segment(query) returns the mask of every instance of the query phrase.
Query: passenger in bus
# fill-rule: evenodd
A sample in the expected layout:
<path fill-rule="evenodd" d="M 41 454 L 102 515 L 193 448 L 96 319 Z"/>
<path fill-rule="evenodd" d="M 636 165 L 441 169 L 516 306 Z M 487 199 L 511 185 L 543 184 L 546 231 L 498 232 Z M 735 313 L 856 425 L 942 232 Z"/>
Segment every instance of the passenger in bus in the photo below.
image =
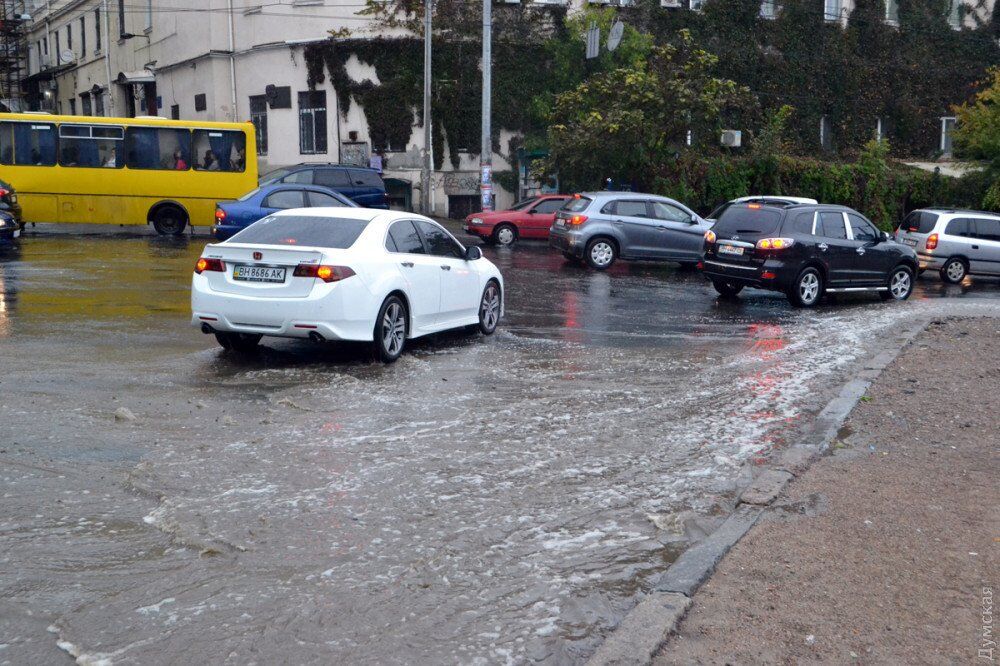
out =
<path fill-rule="evenodd" d="M 214 153 L 210 149 L 205 152 L 204 158 L 203 169 L 211 171 L 219 171 L 219 165 Z"/>
<path fill-rule="evenodd" d="M 110 168 L 116 168 L 116 148 L 111 148 L 110 153 L 108 159 L 104 162 L 103 167 Z"/>
<path fill-rule="evenodd" d="M 177 170 L 188 170 L 188 163 L 184 160 L 182 151 L 179 149 L 174 151 L 173 156 L 174 164 L 173 168 Z"/>
<path fill-rule="evenodd" d="M 232 170 L 244 172 L 246 159 L 245 148 L 239 147 L 235 149 L 236 156 L 231 161 Z"/>

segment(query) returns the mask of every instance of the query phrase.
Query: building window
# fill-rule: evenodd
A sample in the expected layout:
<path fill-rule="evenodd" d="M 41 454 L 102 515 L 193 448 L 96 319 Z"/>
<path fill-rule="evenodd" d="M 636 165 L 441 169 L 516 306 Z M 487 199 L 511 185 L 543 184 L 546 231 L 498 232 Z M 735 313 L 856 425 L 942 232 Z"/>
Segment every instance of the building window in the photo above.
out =
<path fill-rule="evenodd" d="M 44 55 L 46 55 L 47 56 L 49 52 L 48 47 L 48 41 L 47 37 L 43 37 L 42 42 L 42 46 L 44 51 Z"/>
<path fill-rule="evenodd" d="M 179 120 L 180 116 L 179 105 L 176 104 L 171 106 L 171 119 L 175 120 Z"/>
<path fill-rule="evenodd" d="M 197 112 L 201 112 L 206 111 L 207 105 L 206 94 L 196 94 L 194 98 L 195 110 Z"/>
<path fill-rule="evenodd" d="M 81 16 L 79 20 L 80 24 L 80 36 L 81 54 L 81 58 L 84 58 L 86 55 L 87 44 L 86 43 L 86 21 L 85 16 Z"/>
<path fill-rule="evenodd" d="M 841 14 L 842 0 L 824 0 L 824 20 L 832 22 L 837 22 L 841 20 Z"/>
<path fill-rule="evenodd" d="M 69 104 L 69 114 L 72 115 L 76 115 L 76 102 L 75 97 L 74 99 L 70 99 L 68 100 Z"/>
<path fill-rule="evenodd" d="M 327 152 L 326 91 L 307 91 L 298 93 L 299 113 L 300 145 L 300 154 L 323 154 Z"/>
<path fill-rule="evenodd" d="M 72 24 L 68 23 L 66 26 L 67 48 L 71 49 L 73 48 L 72 29 Z"/>
<path fill-rule="evenodd" d="M 257 154 L 263 156 L 268 154 L 268 123 L 266 95 L 250 96 L 250 120 L 255 128 Z"/>
<path fill-rule="evenodd" d="M 91 97 L 89 93 L 85 93 L 80 96 L 81 98 L 82 115 L 87 116 L 92 116 L 93 114 L 92 104 Z"/>
<path fill-rule="evenodd" d="M 54 33 L 55 39 L 55 57 L 56 61 L 55 64 L 58 65 L 62 64 L 62 60 L 61 37 L 60 33 L 58 30 Z"/>
<path fill-rule="evenodd" d="M 823 150 L 830 151 L 833 149 L 833 144 L 831 128 L 831 124 L 828 116 L 823 115 L 820 120 L 820 144 Z"/>
<path fill-rule="evenodd" d="M 956 30 L 961 29 L 964 16 L 964 6 L 962 0 L 951 0 L 948 18 L 948 21 L 951 27 Z"/>
<path fill-rule="evenodd" d="M 102 48 L 101 17 L 101 11 L 98 7 L 94 12 L 95 38 L 95 53 L 99 53 Z"/>
<path fill-rule="evenodd" d="M 952 157 L 952 136 L 956 123 L 956 117 L 941 117 L 941 124 L 940 149 L 942 156 L 948 157 Z"/>
<path fill-rule="evenodd" d="M 772 19 L 776 18 L 777 8 L 777 4 L 776 0 L 762 0 L 760 8 L 760 16 L 765 19 Z"/>
<path fill-rule="evenodd" d="M 104 100 L 104 96 L 103 92 L 94 94 L 95 99 L 96 113 L 97 116 L 105 116 Z"/>
<path fill-rule="evenodd" d="M 898 0 L 885 0 L 886 6 L 886 13 L 885 18 L 887 22 L 893 25 L 899 25 L 899 11 Z"/>
<path fill-rule="evenodd" d="M 118 5 L 119 29 L 120 38 L 124 36 L 126 33 L 125 4 L 125 0 L 119 0 Z"/>
<path fill-rule="evenodd" d="M 151 31 L 153 22 L 153 0 L 147 0 L 146 13 L 146 18 L 145 27 L 146 31 Z"/>

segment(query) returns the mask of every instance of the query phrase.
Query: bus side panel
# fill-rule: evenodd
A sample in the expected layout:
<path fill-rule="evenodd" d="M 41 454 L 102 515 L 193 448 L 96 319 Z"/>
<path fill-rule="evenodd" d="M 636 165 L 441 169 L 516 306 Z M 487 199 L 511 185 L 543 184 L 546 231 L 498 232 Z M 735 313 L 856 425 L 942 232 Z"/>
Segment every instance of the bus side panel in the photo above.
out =
<path fill-rule="evenodd" d="M 35 223 L 42 222 L 53 222 L 57 221 L 57 213 L 58 205 L 57 196 L 50 194 L 23 194 L 18 190 L 18 200 L 21 205 L 22 209 L 23 218 L 25 222 Z M 16 191 L 18 186 L 11 180 L 11 182 Z"/>

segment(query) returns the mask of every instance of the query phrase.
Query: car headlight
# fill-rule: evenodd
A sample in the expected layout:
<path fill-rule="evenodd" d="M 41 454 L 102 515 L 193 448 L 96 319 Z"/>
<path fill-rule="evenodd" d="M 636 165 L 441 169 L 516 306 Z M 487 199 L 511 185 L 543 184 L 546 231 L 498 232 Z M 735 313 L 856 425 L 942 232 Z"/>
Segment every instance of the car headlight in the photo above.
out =
<path fill-rule="evenodd" d="M 479 218 L 475 217 L 470 220 L 470 223 L 474 225 L 478 225 L 483 224 L 483 222 L 482 218 Z"/>
<path fill-rule="evenodd" d="M 0 228 L 4 228 L 11 224 L 12 227 L 12 223 L 8 221 L 8 220 L 4 218 L 0 218 Z"/>

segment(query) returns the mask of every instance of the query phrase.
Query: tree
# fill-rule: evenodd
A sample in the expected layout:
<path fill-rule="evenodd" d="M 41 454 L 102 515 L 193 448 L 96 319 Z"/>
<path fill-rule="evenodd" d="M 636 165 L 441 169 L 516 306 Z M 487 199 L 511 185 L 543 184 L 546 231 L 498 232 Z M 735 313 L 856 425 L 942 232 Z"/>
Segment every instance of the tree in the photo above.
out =
<path fill-rule="evenodd" d="M 995 166 L 1000 167 L 1000 68 L 990 68 L 989 78 L 983 82 L 984 87 L 969 101 L 955 108 L 957 121 L 953 136 L 955 150 L 960 156 L 976 159 L 991 160 Z"/>
<path fill-rule="evenodd" d="M 548 130 L 550 153 L 541 170 L 548 175 L 557 174 L 571 188 L 595 186 L 608 178 L 646 188 L 652 183 L 657 165 L 684 148 L 689 130 L 702 142 L 716 142 L 723 110 L 747 105 L 751 98 L 749 91 L 730 80 L 715 77 L 711 73 L 717 62 L 715 56 L 697 47 L 689 31 L 683 30 L 677 34 L 677 43 L 654 48 L 647 60 L 593 75 L 575 88 L 556 97 Z"/>

